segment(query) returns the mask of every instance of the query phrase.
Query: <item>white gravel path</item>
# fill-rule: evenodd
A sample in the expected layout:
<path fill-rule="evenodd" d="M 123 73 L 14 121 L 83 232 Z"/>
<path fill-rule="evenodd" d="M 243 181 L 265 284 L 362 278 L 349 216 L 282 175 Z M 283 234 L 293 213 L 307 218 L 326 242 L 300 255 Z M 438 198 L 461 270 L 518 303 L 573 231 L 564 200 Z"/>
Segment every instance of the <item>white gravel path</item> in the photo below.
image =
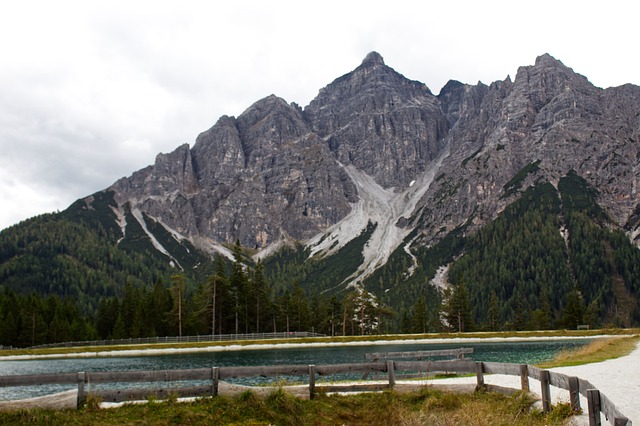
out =
<path fill-rule="evenodd" d="M 613 402 L 620 412 L 629 418 L 635 425 L 640 425 L 640 343 L 633 352 L 627 356 L 596 363 L 587 364 L 579 366 L 553 368 L 549 370 L 571 376 L 575 376 L 587 380 L 595 386 Z M 485 383 L 505 387 L 520 389 L 520 376 L 494 375 L 485 375 Z M 552 404 L 569 401 L 568 391 L 558 389 L 552 386 L 551 391 Z M 441 379 L 436 381 L 441 384 L 476 384 L 476 376 L 463 378 Z M 582 425 L 588 424 L 587 409 L 587 400 L 581 396 L 581 404 L 584 414 L 576 418 L 573 424 Z M 530 379 L 530 390 L 540 396 L 541 390 L 539 381 Z M 603 416 L 602 417 L 603 424 L 609 424 Z"/>

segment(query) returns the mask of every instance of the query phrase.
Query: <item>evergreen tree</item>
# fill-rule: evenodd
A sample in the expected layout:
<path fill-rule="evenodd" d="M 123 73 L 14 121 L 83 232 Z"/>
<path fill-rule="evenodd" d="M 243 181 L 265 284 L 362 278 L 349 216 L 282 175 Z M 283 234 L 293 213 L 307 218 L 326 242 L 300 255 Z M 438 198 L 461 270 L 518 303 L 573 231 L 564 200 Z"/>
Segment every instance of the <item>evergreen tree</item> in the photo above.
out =
<path fill-rule="evenodd" d="M 219 331 L 222 329 L 222 323 L 224 303 L 227 299 L 228 285 L 228 280 L 226 274 L 226 268 L 222 256 L 216 254 L 215 265 L 215 271 L 213 275 L 209 277 L 208 284 L 208 291 L 210 303 L 211 315 L 211 334 L 216 334 L 216 324 Z"/>
<path fill-rule="evenodd" d="M 183 323 L 183 314 L 185 306 L 185 300 L 184 300 L 186 285 L 184 276 L 180 274 L 176 274 L 171 277 L 172 284 L 171 286 L 171 290 L 173 298 L 173 308 L 172 312 L 173 316 L 177 322 L 177 326 L 178 336 L 182 337 Z"/>
<path fill-rule="evenodd" d="M 170 334 L 169 327 L 169 318 L 172 308 L 172 299 L 171 292 L 165 286 L 162 280 L 158 278 L 148 299 L 147 320 L 146 330 L 147 329 L 150 336 L 166 336 Z"/>
<path fill-rule="evenodd" d="M 489 300 L 488 315 L 488 327 L 489 331 L 498 331 L 500 327 L 500 311 L 498 298 L 495 292 L 492 289 L 491 295 Z"/>
<path fill-rule="evenodd" d="M 469 293 L 465 284 L 461 281 L 456 284 L 449 287 L 445 291 L 443 309 L 443 313 L 450 331 L 464 332 L 473 331 L 474 327 L 471 314 L 469 298 Z"/>
<path fill-rule="evenodd" d="M 583 324 L 583 315 L 585 310 L 584 303 L 581 293 L 577 286 L 574 286 L 573 290 L 567 295 L 566 303 L 563 314 L 562 320 L 563 326 L 567 329 L 576 329 L 579 324 Z"/>
<path fill-rule="evenodd" d="M 310 310 L 307 296 L 302 288 L 298 283 L 293 288 L 291 295 L 291 317 L 290 315 L 291 320 L 290 325 L 298 332 L 306 331 L 310 329 Z"/>
<path fill-rule="evenodd" d="M 264 276 L 264 263 L 259 259 L 253 271 L 253 278 L 251 282 L 251 292 L 253 304 L 255 323 L 255 332 L 260 333 L 262 329 L 268 327 L 269 319 L 271 315 L 270 311 L 271 309 L 269 297 L 269 289 Z"/>
<path fill-rule="evenodd" d="M 426 333 L 428 330 L 428 321 L 427 308 L 425 300 L 422 296 L 417 301 L 413 306 L 412 315 L 411 317 L 412 321 L 412 325 L 410 329 L 410 333 Z"/>
<path fill-rule="evenodd" d="M 548 294 L 547 287 L 545 284 L 542 289 L 539 299 L 539 307 L 531 312 L 531 318 L 532 328 L 536 330 L 548 330 L 552 328 L 552 312 L 550 304 Z"/>
<path fill-rule="evenodd" d="M 233 316 L 234 330 L 235 334 L 239 334 L 242 325 L 249 326 L 245 324 L 247 309 L 247 280 L 242 259 L 242 252 L 239 240 L 236 240 L 233 251 L 234 259 L 230 281 L 230 289 L 233 305 Z"/>

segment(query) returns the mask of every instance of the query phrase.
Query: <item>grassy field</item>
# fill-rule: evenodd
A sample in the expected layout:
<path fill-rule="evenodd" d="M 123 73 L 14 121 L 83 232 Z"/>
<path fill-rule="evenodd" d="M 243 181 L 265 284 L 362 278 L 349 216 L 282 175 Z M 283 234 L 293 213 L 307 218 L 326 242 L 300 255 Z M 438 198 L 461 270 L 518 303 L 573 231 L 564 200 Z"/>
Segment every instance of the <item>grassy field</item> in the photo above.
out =
<path fill-rule="evenodd" d="M 631 336 L 597 339 L 585 346 L 574 350 L 568 350 L 560 352 L 552 361 L 540 364 L 539 367 L 544 368 L 550 368 L 564 366 L 572 366 L 604 361 L 610 359 L 618 358 L 627 355 L 632 352 L 640 341 L 640 336 L 636 334 Z"/>
<path fill-rule="evenodd" d="M 115 409 L 99 409 L 91 404 L 80 410 L 43 411 L 37 410 L 0 413 L 0 424 L 41 425 L 266 425 L 459 425 L 561 425 L 570 414 L 570 409 L 564 405 L 556 406 L 551 413 L 545 415 L 532 407 L 533 400 L 527 395 L 519 393 L 509 396 L 493 393 L 453 394 L 424 389 L 413 393 L 397 393 L 392 391 L 345 396 L 320 396 L 311 401 L 298 399 L 280 390 L 274 391 L 265 398 L 259 398 L 255 393 L 246 392 L 234 398 L 220 397 L 199 399 L 192 402 L 152 401 L 146 404 L 131 404 Z"/>

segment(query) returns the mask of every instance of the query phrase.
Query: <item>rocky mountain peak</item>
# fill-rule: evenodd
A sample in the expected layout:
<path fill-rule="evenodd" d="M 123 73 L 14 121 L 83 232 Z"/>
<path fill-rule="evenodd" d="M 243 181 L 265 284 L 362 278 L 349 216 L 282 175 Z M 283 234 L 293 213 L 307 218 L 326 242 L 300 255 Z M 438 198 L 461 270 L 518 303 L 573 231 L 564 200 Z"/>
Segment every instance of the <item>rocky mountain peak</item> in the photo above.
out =
<path fill-rule="evenodd" d="M 563 63 L 555 58 L 551 55 L 547 53 L 538 56 L 535 61 L 535 67 L 556 67 L 567 68 Z"/>
<path fill-rule="evenodd" d="M 361 66 L 364 67 L 369 67 L 379 65 L 385 65 L 383 57 L 377 52 L 373 51 L 368 54 L 367 55 L 362 62 Z"/>
<path fill-rule="evenodd" d="M 373 177 L 376 182 L 384 187 L 405 187 L 425 170 L 427 163 L 437 157 L 441 148 L 437 141 L 445 130 L 446 124 L 436 98 L 423 83 L 408 79 L 385 64 L 381 55 L 372 51 L 355 70 L 337 79 L 321 90 L 317 97 L 304 109 L 304 116 L 311 125 L 311 130 L 327 141 L 330 149 L 343 165 L 351 164 Z"/>

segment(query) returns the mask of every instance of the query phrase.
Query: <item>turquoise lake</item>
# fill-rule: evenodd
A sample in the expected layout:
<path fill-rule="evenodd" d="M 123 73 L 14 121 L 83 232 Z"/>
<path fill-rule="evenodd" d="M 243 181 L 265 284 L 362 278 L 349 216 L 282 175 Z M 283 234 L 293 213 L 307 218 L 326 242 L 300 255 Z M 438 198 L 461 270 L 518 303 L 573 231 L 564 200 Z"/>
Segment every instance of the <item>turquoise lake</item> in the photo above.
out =
<path fill-rule="evenodd" d="M 316 347 L 302 348 L 274 348 L 255 350 L 246 350 L 146 356 L 12 361 L 0 361 L 0 375 L 17 375 L 74 372 L 185 369 L 231 366 L 281 365 L 317 365 L 366 362 L 364 354 L 374 352 L 388 352 L 451 349 L 466 347 L 474 348 L 474 353 L 466 356 L 469 360 L 514 363 L 533 364 L 552 359 L 560 350 L 577 348 L 588 343 L 590 339 L 573 339 L 569 340 L 548 340 L 511 342 L 471 342 L 448 344 L 435 343 Z M 47 394 L 73 388 L 73 386 L 50 385 L 38 387 L 24 387 L 0 388 L 0 400 L 19 399 Z M 265 383 L 269 379 L 261 378 L 233 379 L 234 383 L 251 385 Z M 131 384 L 137 386 L 142 384 Z"/>

